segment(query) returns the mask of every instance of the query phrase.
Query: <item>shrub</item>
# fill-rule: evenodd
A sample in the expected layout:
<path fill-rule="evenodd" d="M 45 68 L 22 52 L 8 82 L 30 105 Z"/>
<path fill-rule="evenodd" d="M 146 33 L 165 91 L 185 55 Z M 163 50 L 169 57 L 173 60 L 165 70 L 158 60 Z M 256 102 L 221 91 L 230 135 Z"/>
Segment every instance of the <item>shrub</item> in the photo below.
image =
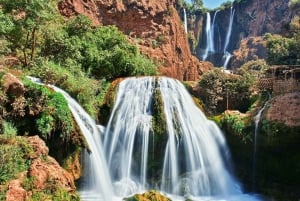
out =
<path fill-rule="evenodd" d="M 17 130 L 12 123 L 5 121 L 3 121 L 2 124 L 2 138 L 6 140 L 13 139 L 15 136 L 16 138 L 17 132 Z"/>
<path fill-rule="evenodd" d="M 28 165 L 27 161 L 24 159 L 25 153 L 24 155 L 23 149 L 18 146 L 17 142 L 15 142 L 11 144 L 4 144 L 0 142 L 1 143 L 0 150 L 0 184 L 2 184 L 12 179 L 16 178 L 17 174 L 28 169 Z"/>

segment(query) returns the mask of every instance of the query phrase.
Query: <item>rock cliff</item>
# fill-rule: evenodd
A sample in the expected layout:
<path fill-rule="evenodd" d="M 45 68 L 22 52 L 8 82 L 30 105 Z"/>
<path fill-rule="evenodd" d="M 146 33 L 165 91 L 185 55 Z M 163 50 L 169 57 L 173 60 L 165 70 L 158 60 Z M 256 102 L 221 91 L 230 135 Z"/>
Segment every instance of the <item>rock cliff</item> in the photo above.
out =
<path fill-rule="evenodd" d="M 289 0 L 240 0 L 242 1 L 232 3 L 232 9 L 230 6 L 218 11 L 210 11 L 211 21 L 217 12 L 214 25 L 214 40 L 216 52 L 216 56 L 224 54 L 224 47 L 227 35 L 229 24 L 230 15 L 233 14 L 232 32 L 231 33 L 226 51 L 231 53 L 240 47 L 242 39 L 246 39 L 252 37 L 262 36 L 266 33 L 279 34 L 286 34 L 288 30 L 288 26 L 295 12 L 290 9 L 288 5 Z M 203 33 L 199 39 L 200 42 L 197 48 L 197 57 L 200 59 L 206 46 L 205 28 L 207 19 L 205 13 L 198 13 L 202 17 L 197 17 L 197 19 L 201 20 L 204 26 L 200 27 L 203 30 L 193 30 L 194 33 L 199 32 Z M 215 63 L 216 58 L 212 57 L 215 65 L 219 66 L 218 59 Z M 196 21 L 195 23 L 200 23 Z"/>
<path fill-rule="evenodd" d="M 148 0 L 125 0 L 121 1 L 117 0 L 64 0 L 59 3 L 59 9 L 64 16 L 71 17 L 78 14 L 82 14 L 92 19 L 94 25 L 116 25 L 124 34 L 128 35 L 131 41 L 137 44 L 142 52 L 155 60 L 159 65 L 161 74 L 176 78 L 180 80 L 196 80 L 205 71 L 209 69 L 211 65 L 207 63 L 201 63 L 191 54 L 183 24 L 175 8 L 175 0 L 164 0 L 160 1 Z"/>

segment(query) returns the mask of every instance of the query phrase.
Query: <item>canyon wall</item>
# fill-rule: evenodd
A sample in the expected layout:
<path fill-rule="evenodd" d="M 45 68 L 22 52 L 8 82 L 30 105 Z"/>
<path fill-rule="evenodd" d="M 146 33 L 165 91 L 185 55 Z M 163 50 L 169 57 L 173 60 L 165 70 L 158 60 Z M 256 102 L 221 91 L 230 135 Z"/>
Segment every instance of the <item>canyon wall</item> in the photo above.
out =
<path fill-rule="evenodd" d="M 161 74 L 183 80 L 197 80 L 202 73 L 210 68 L 211 64 L 206 62 L 200 63 L 196 57 L 192 56 L 189 46 L 183 23 L 180 18 L 175 7 L 176 2 L 173 0 L 164 0 L 160 1 L 148 0 L 125 0 L 121 1 L 117 0 L 65 0 L 59 3 L 59 9 L 64 16 L 71 17 L 81 13 L 93 20 L 94 25 L 116 25 L 124 34 L 128 35 L 131 41 L 139 46 L 142 53 L 150 57 L 159 64 L 159 69 Z"/>

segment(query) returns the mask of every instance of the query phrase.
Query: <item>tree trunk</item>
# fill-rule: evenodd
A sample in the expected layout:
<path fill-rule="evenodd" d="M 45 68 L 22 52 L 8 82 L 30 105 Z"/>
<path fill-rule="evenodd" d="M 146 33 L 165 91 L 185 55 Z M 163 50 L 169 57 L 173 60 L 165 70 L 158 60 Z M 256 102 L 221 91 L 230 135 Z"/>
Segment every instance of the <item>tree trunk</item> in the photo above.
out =
<path fill-rule="evenodd" d="M 36 38 L 35 40 L 36 27 L 34 27 L 32 33 L 32 39 L 31 48 L 31 52 L 30 61 L 32 61 L 34 56 L 36 41 L 35 42 Z"/>
<path fill-rule="evenodd" d="M 24 66 L 27 67 L 28 66 L 28 62 L 27 58 L 26 49 L 28 43 L 29 37 L 29 32 L 27 32 L 26 40 L 24 46 L 22 50 L 23 51 L 24 59 Z"/>

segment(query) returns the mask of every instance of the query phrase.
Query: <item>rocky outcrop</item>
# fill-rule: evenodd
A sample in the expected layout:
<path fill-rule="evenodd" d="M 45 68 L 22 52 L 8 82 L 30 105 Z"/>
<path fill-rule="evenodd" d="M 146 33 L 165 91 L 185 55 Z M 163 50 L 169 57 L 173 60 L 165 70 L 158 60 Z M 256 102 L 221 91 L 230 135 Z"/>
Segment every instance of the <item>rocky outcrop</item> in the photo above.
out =
<path fill-rule="evenodd" d="M 64 16 L 70 17 L 80 13 L 85 15 L 92 19 L 95 25 L 115 25 L 125 34 L 129 36 L 131 41 L 137 44 L 142 52 L 147 55 L 159 64 L 161 74 L 176 78 L 182 80 L 196 80 L 205 71 L 210 68 L 204 64 L 200 64 L 196 57 L 191 55 L 186 34 L 181 20 L 174 6 L 175 0 L 168 0 L 158 1 L 140 0 L 136 1 L 130 0 L 101 0 L 97 1 L 89 0 L 64 0 L 59 5 L 59 9 Z"/>
<path fill-rule="evenodd" d="M 300 126 L 300 112 L 299 114 L 300 108 L 300 92 L 295 92 L 297 93 L 290 93 L 277 96 L 271 101 L 269 109 L 267 110 L 266 119 L 269 121 L 281 123 L 289 127 L 293 127 Z"/>
<path fill-rule="evenodd" d="M 7 94 L 14 97 L 15 98 L 19 97 L 25 94 L 25 89 L 24 85 L 17 77 L 10 73 L 6 73 L 3 75 L 2 82 L 3 82 L 2 87 L 2 91 Z"/>
<path fill-rule="evenodd" d="M 247 62 L 253 60 L 263 59 L 266 58 L 267 54 L 266 41 L 262 38 L 264 37 L 250 37 L 248 38 L 242 39 L 240 43 L 240 47 L 233 52 L 233 55 L 231 61 L 231 69 L 236 69 L 240 67 Z"/>
<path fill-rule="evenodd" d="M 22 186 L 22 183 L 20 179 L 16 179 L 11 181 L 10 181 L 8 185 L 8 191 L 6 192 L 5 201 L 25 201 L 27 199 L 28 195 L 26 191 Z"/>
<path fill-rule="evenodd" d="M 44 141 L 37 136 L 33 136 L 28 138 L 28 142 L 33 148 L 33 153 L 29 157 L 32 161 L 28 173 L 29 176 L 34 178 L 34 185 L 36 189 L 40 190 L 44 189 L 49 185 L 59 186 L 59 187 L 64 189 L 68 191 L 74 191 L 75 189 L 74 179 L 71 174 L 62 168 L 54 158 L 48 156 L 48 149 Z"/>

